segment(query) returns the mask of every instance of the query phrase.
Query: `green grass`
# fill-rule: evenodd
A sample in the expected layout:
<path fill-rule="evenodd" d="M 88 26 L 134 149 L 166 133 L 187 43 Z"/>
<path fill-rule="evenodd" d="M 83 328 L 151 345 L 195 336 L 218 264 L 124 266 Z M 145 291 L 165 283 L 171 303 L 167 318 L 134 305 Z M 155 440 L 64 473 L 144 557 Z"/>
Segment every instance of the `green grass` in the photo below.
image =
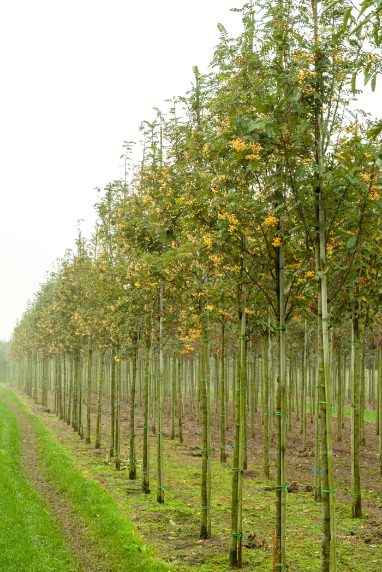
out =
<path fill-rule="evenodd" d="M 119 510 L 115 502 L 95 481 L 87 479 L 75 465 L 71 454 L 55 440 L 50 430 L 45 427 L 37 417 L 30 413 L 12 391 L 1 389 L 14 404 L 28 416 L 36 433 L 40 450 L 40 460 L 43 473 L 68 500 L 81 519 L 93 542 L 97 544 L 105 555 L 105 560 L 112 570 L 124 572 L 163 572 L 170 569 L 167 565 L 156 560 L 152 552 L 136 534 L 134 526 Z M 72 568 L 53 568 L 36 566 L 33 571 L 65 570 L 69 572 Z"/>
<path fill-rule="evenodd" d="M 63 572 L 78 571 L 77 567 L 65 544 L 64 539 L 53 518 L 49 513 L 45 502 L 34 489 L 25 476 L 21 462 L 20 437 L 17 419 L 14 414 L 10 411 L 0 401 L 0 554 L 0 570 L 8 572 Z"/>
<path fill-rule="evenodd" d="M 313 502 L 312 493 L 299 492 L 287 494 L 287 559 L 290 572 L 314 572 L 320 569 L 321 547 L 321 506 Z M 268 543 L 268 548 L 244 549 L 243 558 L 247 569 L 268 572 L 271 568 L 271 548 L 274 525 L 274 493 L 271 482 L 259 476 L 245 479 L 243 495 L 243 514 L 244 544 L 251 532 Z M 363 540 L 364 521 L 351 519 L 349 506 L 337 501 L 336 506 L 338 544 L 338 569 L 347 572 L 370 572 L 379 571 L 382 554 L 382 545 L 365 544 Z M 213 534 L 227 537 L 226 549 L 212 560 L 207 559 L 191 569 L 200 572 L 217 572 L 230 570 L 227 564 L 230 520 L 231 466 L 224 467 L 215 459 L 212 470 L 213 485 L 212 506 Z M 200 503 L 200 484 L 194 468 L 176 461 L 176 444 L 166 441 L 166 471 L 168 484 L 172 490 L 178 491 L 183 483 L 193 483 L 192 487 L 187 486 L 189 498 L 185 497 L 186 503 L 197 507 Z M 176 512 L 182 505 L 178 497 L 167 492 L 167 507 L 173 514 L 172 518 L 177 521 Z M 190 570 L 191 566 L 178 569 Z M 138 498 L 134 501 L 138 503 L 143 501 Z"/>
<path fill-rule="evenodd" d="M 377 416 L 376 415 L 376 411 L 368 408 L 365 408 L 364 413 L 364 418 L 366 422 L 375 423 L 376 423 Z M 344 409 L 344 414 L 345 418 L 351 418 L 352 410 L 351 406 L 345 406 Z M 333 417 L 337 417 L 338 410 L 337 406 L 333 411 Z M 310 412 L 311 408 L 310 409 L 310 404 L 307 404 L 307 411 Z"/>
<path fill-rule="evenodd" d="M 231 471 L 230 462 L 225 468 L 215 459 L 212 466 L 212 518 L 213 538 L 206 542 L 198 542 L 200 511 L 200 459 L 189 455 L 190 451 L 176 442 L 165 438 L 165 505 L 159 505 L 156 501 L 155 461 L 156 447 L 154 437 L 151 448 L 152 462 L 151 495 L 135 494 L 126 495 L 126 471 L 116 472 L 113 465 L 105 463 L 105 458 L 87 454 L 87 447 L 73 432 L 62 432 L 63 445 L 71 450 L 75 462 L 79 467 L 78 472 L 100 480 L 108 498 L 113 497 L 113 506 L 121 520 L 134 520 L 139 532 L 163 559 L 171 562 L 171 568 L 177 572 L 228 572 L 228 550 L 230 537 Z M 320 569 L 321 507 L 313 502 L 312 493 L 301 491 L 287 495 L 287 558 L 290 572 L 315 572 Z M 255 570 L 267 572 L 271 569 L 271 549 L 274 524 L 274 492 L 272 482 L 262 478 L 260 468 L 252 465 L 249 469 L 255 469 L 257 475 L 244 479 L 244 493 L 243 514 L 245 543 L 252 532 L 265 542 L 265 547 L 244 549 L 244 570 Z M 337 521 L 339 572 L 379 572 L 382 555 L 382 547 L 374 536 L 369 543 L 364 542 L 369 532 L 365 526 L 367 519 L 355 520 L 350 518 L 350 506 L 338 501 L 336 505 Z M 46 416 L 43 421 L 53 429 L 61 423 L 53 416 Z M 135 567 L 126 569 L 149 571 L 159 569 L 147 564 L 141 568 L 134 562 Z M 41 433 L 40 439 L 52 438 L 50 430 L 44 429 Z M 104 520 L 96 533 L 101 535 L 108 526 Z M 90 512 L 93 516 L 99 514 L 103 512 L 102 506 Z M 58 468 L 60 473 L 68 470 L 58 461 Z M 85 496 L 80 493 L 78 501 L 81 505 Z M 56 467 L 53 472 L 53 480 L 57 482 Z M 50 444 L 44 455 L 51 455 Z M 34 420 L 35 426 L 42 426 L 41 422 Z M 138 542 L 133 532 L 132 543 Z M 62 481 L 68 486 L 67 478 L 62 477 Z M 74 495 L 65 488 L 65 494 Z M 137 482 L 130 487 L 140 487 Z M 121 541 L 113 540 L 114 546 Z M 47 466 L 48 475 L 52 470 Z M 57 464 L 53 456 L 51 462 Z"/>
<path fill-rule="evenodd" d="M 152 464 L 151 495 L 126 495 L 125 488 L 114 486 L 114 493 L 121 510 L 135 518 L 140 531 L 164 558 L 169 559 L 177 572 L 229 572 L 228 553 L 230 536 L 231 466 L 223 467 L 215 458 L 212 468 L 212 518 L 213 540 L 205 542 L 198 541 L 200 512 L 200 458 L 179 457 L 185 449 L 175 441 L 165 440 L 165 505 L 158 505 L 155 496 L 155 445 L 152 446 Z M 321 506 L 313 502 L 312 493 L 299 491 L 287 495 L 287 558 L 290 572 L 315 572 L 320 569 L 321 534 Z M 244 480 L 243 511 L 245 543 L 249 534 L 256 533 L 257 537 L 265 542 L 266 546 L 250 549 L 244 548 L 244 570 L 255 570 L 267 572 L 271 569 L 271 548 L 274 525 L 274 489 L 271 482 L 257 475 Z M 355 520 L 350 517 L 350 506 L 337 501 L 338 554 L 339 570 L 349 572 L 379 572 L 382 555 L 382 546 L 364 542 L 364 520 Z M 85 470 L 101 480 L 110 489 L 124 476 L 115 471 L 114 467 L 103 462 L 97 464 L 92 458 L 85 458 L 80 450 L 77 459 Z M 75 448 L 78 437 L 71 433 L 65 435 L 65 445 Z M 46 420 L 53 424 L 57 423 L 52 416 Z M 221 539 L 214 545 L 214 539 Z"/>
<path fill-rule="evenodd" d="M 376 421 L 376 411 L 375 411 L 371 409 L 367 409 L 365 408 L 364 414 L 364 418 L 366 422 L 375 423 Z M 344 409 L 344 413 L 345 417 L 351 418 L 352 408 L 349 406 L 345 406 Z"/>

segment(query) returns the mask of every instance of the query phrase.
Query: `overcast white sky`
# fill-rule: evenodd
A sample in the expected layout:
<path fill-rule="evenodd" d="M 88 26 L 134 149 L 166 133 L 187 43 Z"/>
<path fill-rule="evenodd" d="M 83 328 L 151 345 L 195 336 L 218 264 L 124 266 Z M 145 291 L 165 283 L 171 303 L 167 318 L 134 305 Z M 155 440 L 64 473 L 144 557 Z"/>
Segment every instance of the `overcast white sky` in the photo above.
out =
<path fill-rule="evenodd" d="M 239 29 L 240 17 L 228 11 L 230 7 L 242 5 L 240 0 L 194 0 L 190 2 L 178 0 L 146 0 L 142 2 L 122 0 L 9 0 L 0 3 L 0 189 L 1 205 L 0 248 L 0 339 L 9 337 L 16 321 L 54 261 L 73 245 L 78 219 L 86 219 L 90 230 L 94 219 L 93 206 L 97 196 L 94 189 L 122 176 L 121 155 L 122 141 L 137 138 L 139 122 L 152 118 L 152 107 L 162 106 L 165 99 L 182 94 L 190 87 L 193 64 L 206 69 L 218 39 L 216 24 L 220 21 Z"/>
<path fill-rule="evenodd" d="M 146 0 L 142 2 L 123 0 L 8 0 L 0 3 L 0 189 L 1 205 L 0 246 L 0 339 L 9 338 L 16 321 L 54 261 L 73 245 L 78 219 L 86 219 L 85 232 L 90 232 L 94 219 L 93 205 L 97 196 L 94 189 L 122 176 L 121 155 L 122 140 L 137 139 L 139 123 L 144 119 L 151 119 L 153 106 L 161 107 L 165 99 L 182 94 L 190 87 L 193 64 L 206 70 L 218 38 L 216 24 L 221 21 L 235 34 L 240 28 L 240 15 L 229 12 L 229 8 L 242 5 L 241 0 Z M 377 98 L 369 98 L 367 107 L 378 113 Z"/>

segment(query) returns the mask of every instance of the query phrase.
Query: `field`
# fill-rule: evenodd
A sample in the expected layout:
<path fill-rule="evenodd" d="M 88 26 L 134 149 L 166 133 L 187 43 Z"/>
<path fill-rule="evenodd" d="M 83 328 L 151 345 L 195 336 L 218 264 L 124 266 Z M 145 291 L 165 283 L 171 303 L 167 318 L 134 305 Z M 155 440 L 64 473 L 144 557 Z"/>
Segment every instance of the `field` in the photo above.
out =
<path fill-rule="evenodd" d="M 199 540 L 200 469 L 201 459 L 197 420 L 187 422 L 183 445 L 169 438 L 169 427 L 165 427 L 165 504 L 157 504 L 155 496 L 155 479 L 152 483 L 153 494 L 147 495 L 141 492 L 141 473 L 136 481 L 128 481 L 126 462 L 117 472 L 108 456 L 107 445 L 97 451 L 78 437 L 68 425 L 24 395 L 1 388 L 2 406 L 15 424 L 18 418 L 22 438 L 27 476 L 48 505 L 51 519 L 59 524 L 58 529 L 64 532 L 65 540 L 61 539 L 61 545 L 52 548 L 46 542 L 46 551 L 52 550 L 56 555 L 50 566 L 52 570 L 77 570 L 74 564 L 56 563 L 61 551 L 73 554 L 83 570 L 101 570 L 106 560 L 110 570 L 139 570 L 137 562 L 142 561 L 142 570 L 165 570 L 167 563 L 170 569 L 182 572 L 193 570 L 203 572 L 228 570 L 228 553 L 230 529 L 231 461 L 224 467 L 214 458 L 212 472 L 212 539 Z M 382 487 L 377 468 L 377 443 L 374 424 L 367 424 L 367 446 L 362 455 L 364 518 L 358 521 L 351 518 L 349 505 L 350 489 L 347 438 L 335 447 L 337 495 L 337 522 L 339 571 L 379 571 L 382 554 L 381 514 Z M 291 431 L 289 435 L 289 452 L 288 473 L 291 484 L 287 497 L 288 513 L 287 541 L 289 568 L 295 572 L 316 571 L 320 564 L 320 507 L 313 499 L 314 458 L 310 446 L 304 454 L 298 454 L 299 433 Z M 254 434 L 258 437 L 250 440 L 249 467 L 244 473 L 244 570 L 270 570 L 274 519 L 274 481 L 261 477 L 262 452 L 258 440 L 261 436 L 261 416 L 257 414 Z M 137 549 L 116 550 L 124 536 Z M 122 416 L 123 442 L 127 442 L 127 410 Z M 149 552 L 163 563 L 163 568 L 142 557 Z M 107 442 L 109 416 L 104 415 L 103 442 Z M 151 435 L 152 462 L 155 463 L 155 435 Z M 138 416 L 137 433 L 142 433 L 143 421 Z M 345 421 L 345 435 L 349 429 L 349 420 Z M 104 535 L 103 526 L 107 527 L 108 533 Z M 134 567 L 130 564 L 133 552 Z M 15 528 L 12 520 L 9 529 Z M 35 465 L 31 468 L 31 456 Z M 50 405 L 54 404 L 52 393 Z"/>

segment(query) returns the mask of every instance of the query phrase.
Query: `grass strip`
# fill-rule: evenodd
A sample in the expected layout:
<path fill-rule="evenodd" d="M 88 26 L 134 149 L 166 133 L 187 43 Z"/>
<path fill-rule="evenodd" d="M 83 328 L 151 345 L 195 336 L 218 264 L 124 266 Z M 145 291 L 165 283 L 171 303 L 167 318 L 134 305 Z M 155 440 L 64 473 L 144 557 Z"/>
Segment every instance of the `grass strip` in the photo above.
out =
<path fill-rule="evenodd" d="M 105 555 L 106 560 L 112 570 L 124 572 L 164 572 L 170 569 L 168 565 L 157 560 L 153 554 L 151 549 L 145 545 L 135 532 L 134 525 L 124 516 L 120 512 L 114 500 L 94 481 L 87 479 L 75 465 L 72 455 L 59 443 L 55 439 L 50 430 L 46 428 L 40 420 L 28 410 L 12 391 L 4 389 L 7 395 L 19 409 L 27 415 L 35 430 L 40 450 L 40 463 L 44 476 L 55 485 L 58 491 L 64 494 L 82 521 L 86 529 Z"/>
<path fill-rule="evenodd" d="M 50 514 L 46 503 L 39 495 L 28 480 L 23 469 L 20 444 L 20 433 L 17 418 L 4 404 L 0 402 L 0 556 L 0 569 L 9 572 L 34 572 L 38 571 L 51 572 L 76 572 L 78 569 L 74 559 L 65 545 L 64 537 L 54 519 Z"/>
<path fill-rule="evenodd" d="M 364 413 L 364 418 L 366 422 L 372 423 L 376 423 L 377 415 L 375 410 L 369 408 L 365 408 Z M 344 409 L 344 417 L 350 419 L 352 414 L 352 407 L 350 406 L 345 406 Z M 332 417 L 337 417 L 338 413 L 338 408 L 336 407 L 332 414 L 334 416 Z M 307 412 L 309 412 L 310 414 L 311 409 L 310 404 L 307 404 Z"/>

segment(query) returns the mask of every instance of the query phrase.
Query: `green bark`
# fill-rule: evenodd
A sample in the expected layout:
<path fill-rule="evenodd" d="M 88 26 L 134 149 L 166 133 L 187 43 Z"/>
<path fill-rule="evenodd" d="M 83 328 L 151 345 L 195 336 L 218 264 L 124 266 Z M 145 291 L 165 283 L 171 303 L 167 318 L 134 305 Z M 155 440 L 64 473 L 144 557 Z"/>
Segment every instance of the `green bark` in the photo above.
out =
<path fill-rule="evenodd" d="M 178 361 L 177 359 L 178 367 L 177 375 L 178 385 L 178 427 L 179 441 L 182 445 L 183 441 L 183 399 L 182 376 L 182 364 L 183 366 L 183 373 L 185 370 L 185 363 L 180 359 L 180 355 L 178 355 Z"/>
<path fill-rule="evenodd" d="M 171 383 L 171 440 L 174 440 L 176 436 L 175 425 L 177 405 L 177 361 L 174 353 L 172 360 Z"/>
<path fill-rule="evenodd" d="M 86 442 L 90 444 L 91 438 L 91 409 L 92 387 L 92 361 L 93 351 L 91 346 L 89 346 L 87 360 L 87 401 L 86 424 Z"/>
<path fill-rule="evenodd" d="M 144 370 L 144 420 L 143 443 L 143 468 L 142 491 L 146 494 L 150 494 L 150 458 L 149 454 L 150 450 L 149 433 L 149 422 L 150 400 L 150 339 L 148 335 L 146 340 L 145 347 Z"/>
<path fill-rule="evenodd" d="M 262 363 L 263 365 L 263 438 L 263 472 L 265 477 L 269 480 L 270 474 L 269 452 L 270 448 L 270 413 L 271 409 L 269 388 L 270 382 L 269 370 L 270 344 L 270 326 L 268 332 L 263 335 Z"/>
<path fill-rule="evenodd" d="M 115 424 L 116 402 L 116 374 L 115 349 L 113 344 L 112 346 L 110 360 L 110 366 L 111 370 L 110 375 L 110 441 L 109 454 L 110 458 L 114 457 L 115 451 Z"/>
<path fill-rule="evenodd" d="M 341 345 L 339 348 L 337 360 L 337 422 L 336 439 L 338 443 L 342 441 L 343 407 L 343 393 L 344 395 L 343 386 L 343 375 L 341 355 Z"/>
<path fill-rule="evenodd" d="M 42 403 L 43 407 L 47 408 L 48 406 L 48 389 L 47 368 L 47 357 L 44 355 L 42 359 Z"/>
<path fill-rule="evenodd" d="M 352 351 L 353 355 L 352 364 L 352 415 L 351 438 L 351 480 L 352 502 L 352 518 L 360 518 L 362 515 L 360 474 L 360 451 L 361 437 L 360 402 L 360 334 L 358 317 L 353 314 L 352 323 Z"/>
<path fill-rule="evenodd" d="M 136 430 L 135 426 L 136 424 L 135 420 L 136 404 L 136 388 L 137 374 L 138 344 L 138 336 L 135 334 L 133 341 L 133 348 L 132 371 L 130 402 L 130 423 L 129 456 L 129 480 L 135 480 L 137 476 L 136 469 Z"/>
<path fill-rule="evenodd" d="M 163 338 L 164 316 L 163 284 L 160 286 L 159 301 L 159 371 L 157 387 L 157 415 L 158 421 L 157 444 L 157 502 L 163 504 L 164 500 L 163 471 L 163 397 L 164 375 L 164 342 Z"/>
<path fill-rule="evenodd" d="M 97 410 L 96 431 L 95 448 L 98 449 L 101 447 L 102 420 L 103 396 L 104 391 L 105 371 L 105 352 L 102 348 L 99 352 L 99 360 L 98 383 L 98 397 Z"/>
<path fill-rule="evenodd" d="M 307 375 L 308 374 L 307 367 L 307 334 L 308 336 L 307 327 L 307 322 L 305 319 L 304 326 L 304 340 L 302 360 L 301 371 L 301 407 L 300 405 L 301 413 L 301 420 L 300 431 L 302 435 L 302 450 L 306 452 L 307 442 L 307 431 L 306 408 L 306 397 Z"/>
<path fill-rule="evenodd" d="M 331 385 L 329 335 L 329 317 L 327 283 L 326 234 L 324 184 L 323 172 L 324 168 L 324 149 L 322 128 L 323 120 L 323 108 L 324 70 L 326 55 L 322 50 L 320 37 L 318 7 L 318 0 L 312 0 L 313 37 L 314 47 L 314 67 L 316 75 L 316 92 L 321 95 L 315 98 L 314 113 L 315 161 L 317 166 L 315 188 L 316 228 L 316 262 L 319 279 L 319 293 L 320 307 L 319 311 L 320 333 L 322 340 L 322 352 L 319 352 L 322 359 L 322 375 L 320 375 L 320 435 L 322 483 L 321 495 L 322 517 L 321 572 L 337 571 L 336 544 L 335 504 L 335 493 L 333 467 Z"/>
<path fill-rule="evenodd" d="M 219 405 L 219 422 L 220 444 L 220 459 L 221 463 L 226 463 L 227 458 L 226 449 L 226 408 L 225 404 L 226 400 L 225 393 L 226 389 L 225 368 L 225 323 L 224 318 L 221 325 L 221 341 L 220 364 L 220 382 Z"/>
<path fill-rule="evenodd" d="M 199 386 L 200 390 L 200 410 L 202 438 L 201 496 L 201 508 L 200 539 L 206 539 L 211 537 L 211 518 L 210 495 L 210 480 L 211 476 L 210 472 L 211 454 L 210 429 L 209 427 L 210 419 L 209 404 L 210 382 L 208 347 L 208 319 L 204 310 L 201 310 L 201 317 L 200 360 L 200 368 L 199 372 L 200 378 Z"/>
<path fill-rule="evenodd" d="M 277 263 L 276 267 L 277 285 L 278 307 L 278 314 L 279 368 L 277 380 L 276 403 L 276 505 L 275 532 L 275 538 L 273 554 L 273 568 L 274 572 L 285 569 L 286 565 L 286 496 L 287 492 L 286 475 L 286 448 L 287 420 L 286 395 L 287 391 L 286 384 L 286 358 L 285 335 L 284 261 L 284 253 L 283 248 L 281 245 L 277 250 Z"/>
<path fill-rule="evenodd" d="M 232 465 L 231 529 L 231 544 L 229 558 L 231 568 L 240 568 L 242 565 L 242 485 L 243 471 L 244 449 L 244 396 L 245 386 L 243 372 L 245 365 L 245 346 L 246 314 L 241 309 L 240 313 L 239 332 L 239 358 L 236 363 L 237 367 L 236 380 L 236 385 L 234 399 L 234 445 Z"/>
<path fill-rule="evenodd" d="M 120 436 L 121 434 L 121 421 L 120 417 L 121 405 L 121 363 L 119 359 L 116 365 L 116 379 L 115 398 L 116 402 L 115 415 L 115 462 L 116 470 L 120 470 L 121 466 Z"/>

